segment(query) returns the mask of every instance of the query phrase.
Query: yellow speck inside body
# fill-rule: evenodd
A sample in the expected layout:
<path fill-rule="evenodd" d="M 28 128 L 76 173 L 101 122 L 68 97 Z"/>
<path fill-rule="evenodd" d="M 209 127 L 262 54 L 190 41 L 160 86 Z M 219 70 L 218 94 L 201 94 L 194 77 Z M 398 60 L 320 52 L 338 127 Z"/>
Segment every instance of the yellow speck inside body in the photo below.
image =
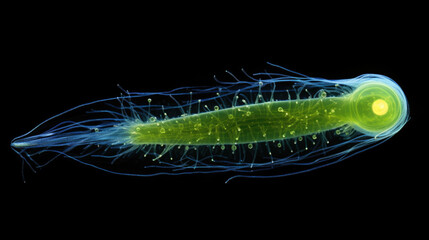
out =
<path fill-rule="evenodd" d="M 380 116 L 386 114 L 388 110 L 388 105 L 385 101 L 381 99 L 377 99 L 372 105 L 372 109 L 375 114 Z"/>

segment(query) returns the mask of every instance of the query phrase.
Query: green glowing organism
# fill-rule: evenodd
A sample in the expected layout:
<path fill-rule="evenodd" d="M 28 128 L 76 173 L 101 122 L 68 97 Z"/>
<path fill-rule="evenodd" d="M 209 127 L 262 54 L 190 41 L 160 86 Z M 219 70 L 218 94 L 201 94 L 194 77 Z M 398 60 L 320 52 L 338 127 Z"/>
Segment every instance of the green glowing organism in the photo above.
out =
<path fill-rule="evenodd" d="M 250 81 L 239 81 L 226 86 L 200 89 L 184 88 L 162 93 L 128 93 L 120 98 L 101 100 L 79 106 L 49 119 L 28 133 L 12 141 L 12 147 L 31 166 L 39 167 L 52 160 L 36 161 L 34 157 L 47 152 L 53 153 L 55 158 L 61 155 L 108 172 L 125 175 L 142 176 L 187 174 L 192 173 L 231 172 L 236 174 L 231 177 L 272 177 L 268 170 L 273 168 L 284 169 L 283 176 L 308 171 L 340 161 L 387 139 L 400 130 L 409 118 L 408 103 L 400 87 L 392 80 L 382 75 L 366 74 L 353 79 L 331 80 L 309 77 L 296 73 L 298 77 L 281 74 L 261 73 L 250 77 Z M 86 114 L 86 119 L 70 120 L 75 111 L 95 109 Z M 48 123 L 55 127 L 35 135 L 38 129 Z M 115 169 L 116 161 L 131 165 L 119 170 Z"/>

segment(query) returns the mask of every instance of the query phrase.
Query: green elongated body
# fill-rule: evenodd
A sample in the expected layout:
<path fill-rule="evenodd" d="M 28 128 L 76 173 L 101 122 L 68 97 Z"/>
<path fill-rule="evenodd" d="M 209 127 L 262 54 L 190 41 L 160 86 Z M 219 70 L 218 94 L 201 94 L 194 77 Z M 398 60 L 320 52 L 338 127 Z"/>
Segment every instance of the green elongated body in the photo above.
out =
<path fill-rule="evenodd" d="M 251 143 L 293 138 L 313 134 L 340 127 L 349 122 L 349 99 L 346 95 L 342 97 L 329 97 L 266 102 L 240 106 L 206 112 L 159 121 L 136 124 L 131 127 L 130 132 L 134 144 L 194 145 L 237 144 Z"/>

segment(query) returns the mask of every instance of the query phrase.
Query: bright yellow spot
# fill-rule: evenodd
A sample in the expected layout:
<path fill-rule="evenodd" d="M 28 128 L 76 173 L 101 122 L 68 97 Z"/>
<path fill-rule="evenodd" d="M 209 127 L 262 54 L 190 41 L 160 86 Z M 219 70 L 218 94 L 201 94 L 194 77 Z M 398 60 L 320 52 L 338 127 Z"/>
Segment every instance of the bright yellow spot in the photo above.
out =
<path fill-rule="evenodd" d="M 374 102 L 372 105 L 372 109 L 375 114 L 380 116 L 386 114 L 388 110 L 388 105 L 384 100 L 380 99 L 379 99 L 375 101 Z"/>

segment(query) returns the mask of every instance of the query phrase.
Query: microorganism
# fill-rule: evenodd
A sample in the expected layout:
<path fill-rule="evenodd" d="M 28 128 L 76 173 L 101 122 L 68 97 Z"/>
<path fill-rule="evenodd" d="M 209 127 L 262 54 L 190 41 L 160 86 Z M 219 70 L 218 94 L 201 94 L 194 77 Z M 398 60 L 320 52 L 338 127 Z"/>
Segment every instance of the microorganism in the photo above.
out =
<path fill-rule="evenodd" d="M 281 73 L 267 72 L 252 74 L 242 71 L 243 81 L 230 72 L 231 81 L 220 81 L 215 77 L 218 87 L 185 87 L 163 92 L 130 92 L 120 88 L 122 92 L 119 97 L 99 100 L 77 106 L 47 119 L 25 134 L 12 140 L 11 147 L 33 171 L 57 160 L 71 159 L 83 164 L 114 174 L 137 176 L 171 175 L 226 172 L 231 174 L 228 180 L 239 177 L 276 177 L 302 173 L 336 163 L 386 141 L 400 130 L 409 119 L 409 107 L 403 91 L 391 78 L 377 74 L 364 74 L 354 78 L 335 80 L 310 77 L 268 62 Z"/>

